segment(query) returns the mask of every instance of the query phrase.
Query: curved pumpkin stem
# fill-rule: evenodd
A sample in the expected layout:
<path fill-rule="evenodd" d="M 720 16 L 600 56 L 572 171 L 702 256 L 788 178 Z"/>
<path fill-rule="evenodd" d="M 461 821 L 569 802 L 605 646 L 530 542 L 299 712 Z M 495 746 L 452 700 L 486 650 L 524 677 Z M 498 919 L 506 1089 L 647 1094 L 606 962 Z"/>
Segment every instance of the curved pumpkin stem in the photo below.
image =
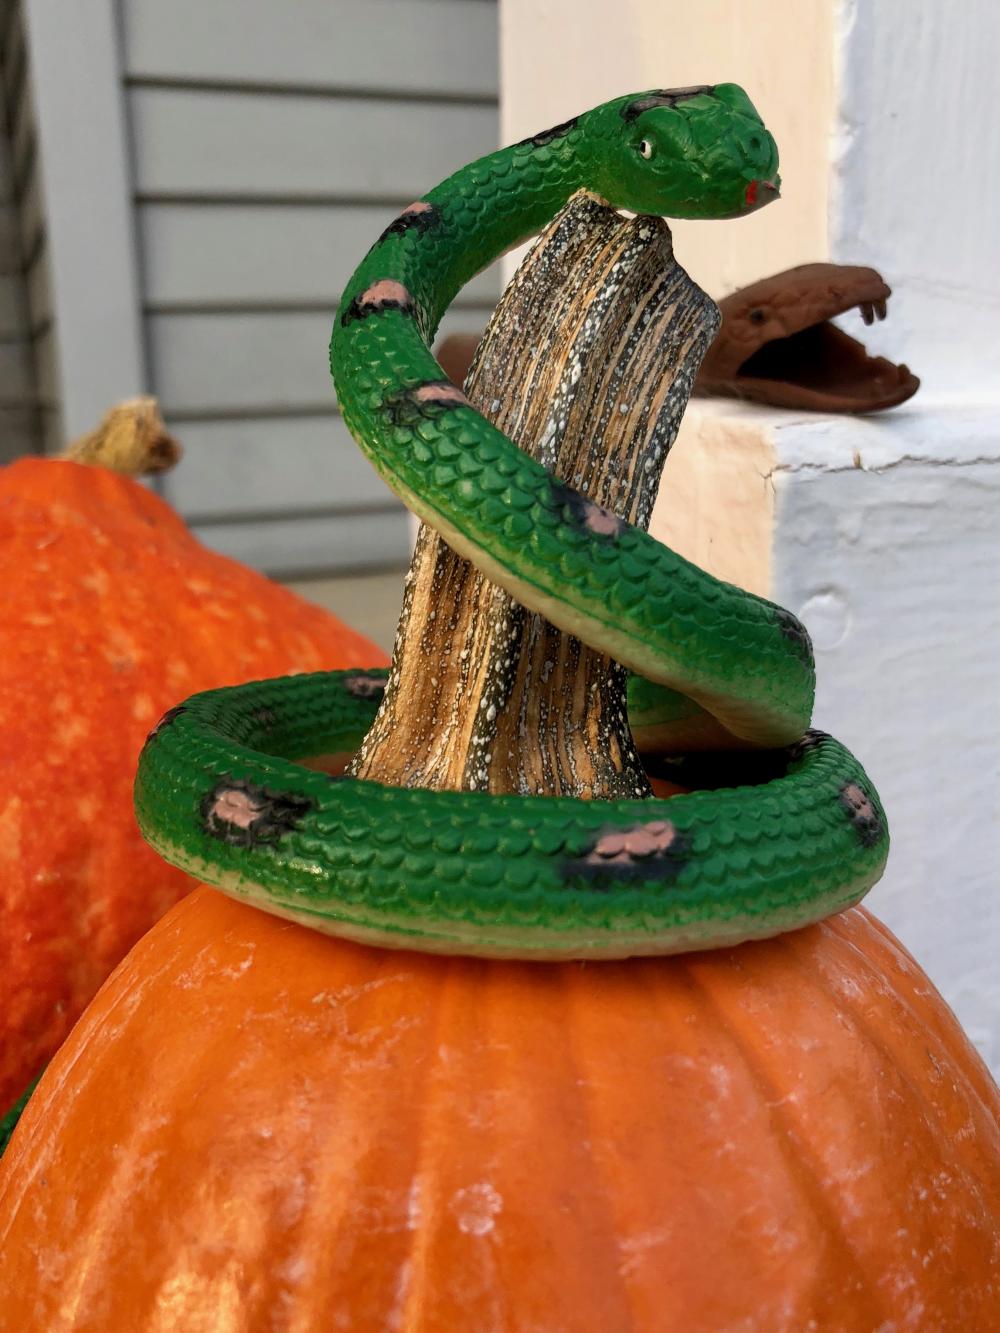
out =
<path fill-rule="evenodd" d="M 123 401 L 109 410 L 96 430 L 70 443 L 62 457 L 72 461 L 104 467 L 111 471 L 129 476 L 135 476 L 166 471 L 176 464 L 183 452 L 181 444 L 167 433 L 156 399 L 149 395 Z"/>
<path fill-rule="evenodd" d="M 667 223 L 645 217 L 627 219 L 595 196 L 581 190 L 547 227 L 506 289 L 465 383 L 470 401 L 531 456 L 584 492 L 609 522 L 613 515 L 646 529 L 666 454 L 676 434 L 695 373 L 718 325 L 718 310 L 675 261 Z M 349 769 L 354 776 L 392 785 L 499 793 L 527 792 L 610 800 L 648 795 L 647 779 L 626 720 L 626 670 L 525 609 L 457 554 L 431 529 L 423 528 L 409 572 L 389 683 L 377 718 Z"/>

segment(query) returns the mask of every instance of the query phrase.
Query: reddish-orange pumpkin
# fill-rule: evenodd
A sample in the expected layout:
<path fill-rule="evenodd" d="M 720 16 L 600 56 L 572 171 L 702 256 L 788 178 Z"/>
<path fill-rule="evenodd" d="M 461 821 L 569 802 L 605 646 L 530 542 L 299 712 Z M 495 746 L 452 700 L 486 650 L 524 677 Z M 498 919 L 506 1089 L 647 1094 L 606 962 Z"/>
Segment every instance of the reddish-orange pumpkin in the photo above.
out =
<path fill-rule="evenodd" d="M 65 1329 L 373 1331 L 557 1330 L 561 1333 L 871 1332 L 881 1329 L 966 1333 L 994 1326 L 1000 1302 L 1000 1094 L 939 995 L 899 943 L 863 909 L 775 940 L 684 958 L 593 964 L 518 964 L 377 951 L 327 938 L 200 889 L 158 923 L 108 981 L 48 1070 L 0 1166 L 0 1328 L 18 1333 L 60 1333 Z"/>
<path fill-rule="evenodd" d="M 0 471 L 0 921 L 0 1113 L 51 1054 L 106 975 L 139 937 L 193 882 L 167 866 L 143 844 L 132 817 L 131 790 L 136 758 L 147 730 L 168 707 L 196 690 L 287 672 L 385 662 L 382 652 L 328 614 L 252 571 L 203 548 L 168 505 L 138 483 L 104 469 L 67 461 L 24 459 Z"/>

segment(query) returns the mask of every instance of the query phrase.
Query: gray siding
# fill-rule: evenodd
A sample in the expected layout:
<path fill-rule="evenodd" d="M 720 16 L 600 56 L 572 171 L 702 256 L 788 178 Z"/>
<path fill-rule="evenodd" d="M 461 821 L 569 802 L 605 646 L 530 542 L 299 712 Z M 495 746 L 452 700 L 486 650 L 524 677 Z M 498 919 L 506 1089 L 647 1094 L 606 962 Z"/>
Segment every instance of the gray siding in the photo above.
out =
<path fill-rule="evenodd" d="M 0 463 L 41 451 L 50 404 L 43 399 L 40 379 L 51 392 L 50 358 L 44 339 L 48 324 L 48 299 L 44 260 L 44 232 L 38 207 L 31 103 L 27 85 L 26 53 L 23 35 L 23 17 L 18 4 L 9 0 L 0 6 L 0 198 Z M 36 369 L 36 359 L 42 360 L 42 377 Z"/>
<path fill-rule="evenodd" d="M 325 353 L 339 292 L 370 243 L 400 209 L 462 163 L 494 148 L 498 136 L 496 3 L 488 0 L 74 0 L 0 0 L 0 50 L 8 134 L 0 134 L 0 413 L 22 412 L 24 430 L 6 429 L 5 454 L 61 448 L 65 437 L 90 428 L 113 401 L 141 391 L 157 393 L 167 421 L 186 445 L 185 461 L 159 485 L 199 534 L 215 547 L 276 574 L 333 572 L 403 563 L 410 541 L 405 513 L 346 435 L 329 378 Z M 474 280 L 442 329 L 481 329 L 500 290 L 495 270 Z"/>
<path fill-rule="evenodd" d="M 498 135 L 496 5 L 488 0 L 176 0 L 127 0 L 120 6 L 123 69 L 139 238 L 144 329 L 151 387 L 188 452 L 183 466 L 164 483 L 166 492 L 202 536 L 217 548 L 281 575 L 402 564 L 411 541 L 404 512 L 351 441 L 337 412 L 326 360 L 330 326 L 340 290 L 371 242 L 401 208 L 464 162 L 495 147 Z M 469 286 L 443 328 L 481 328 L 498 293 L 498 276 L 490 272 Z"/>
<path fill-rule="evenodd" d="M 20 71 L 13 94 L 12 137 L 37 384 L 44 408 L 46 449 L 61 449 L 64 441 L 92 428 L 112 403 L 142 391 L 146 385 L 131 185 L 127 156 L 117 28 L 117 0 L 75 0 L 68 6 L 47 0 L 17 0 L 9 43 L 12 68 Z"/>

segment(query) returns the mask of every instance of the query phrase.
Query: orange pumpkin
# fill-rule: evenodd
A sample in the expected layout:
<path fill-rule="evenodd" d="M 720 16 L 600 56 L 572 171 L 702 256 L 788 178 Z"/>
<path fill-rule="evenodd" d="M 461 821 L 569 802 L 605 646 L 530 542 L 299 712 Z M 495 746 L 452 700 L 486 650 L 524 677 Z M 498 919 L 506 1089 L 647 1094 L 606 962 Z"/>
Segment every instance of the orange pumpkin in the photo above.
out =
<path fill-rule="evenodd" d="M 164 864 L 140 839 L 132 814 L 131 787 L 137 755 L 147 731 L 165 710 L 194 691 L 268 675 L 385 662 L 383 653 L 336 619 L 247 568 L 204 549 L 167 504 L 137 482 L 103 468 L 69 461 L 22 459 L 0 470 L 0 934 L 0 1113 L 11 1103 L 58 1045 L 106 975 L 149 926 L 193 884 L 191 880 Z"/>
<path fill-rule="evenodd" d="M 890 932 L 860 908 L 790 936 L 707 954 L 584 965 L 497 962 L 373 950 L 325 937 L 199 889 L 149 932 L 106 984 L 45 1074 L 0 1167 L 0 1329 L 36 1333 L 76 1329 L 378 1330 L 651 1333 L 910 1330 L 964 1333 L 994 1327 L 1000 1299 L 1000 1094 L 941 998 Z"/>

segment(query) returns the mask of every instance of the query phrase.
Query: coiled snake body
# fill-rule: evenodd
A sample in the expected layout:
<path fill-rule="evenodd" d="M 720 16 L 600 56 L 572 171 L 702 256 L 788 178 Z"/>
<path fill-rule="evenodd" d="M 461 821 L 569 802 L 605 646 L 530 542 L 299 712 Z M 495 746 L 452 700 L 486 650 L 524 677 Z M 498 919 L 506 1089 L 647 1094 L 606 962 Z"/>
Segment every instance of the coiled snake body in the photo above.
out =
<path fill-rule="evenodd" d="M 468 166 L 405 210 L 374 245 L 346 288 L 331 342 L 331 363 L 343 416 L 359 444 L 391 487 L 456 550 L 522 603 L 657 685 L 662 711 L 677 718 L 678 737 L 692 732 L 768 752 L 766 780 L 657 800 L 597 801 L 399 788 L 327 775 L 291 762 L 298 757 L 355 749 L 372 719 L 386 673 L 350 671 L 282 679 L 201 694 L 168 714 L 150 736 L 140 760 L 134 801 L 143 834 L 164 857 L 234 896 L 332 933 L 398 947 L 527 957 L 591 957 L 674 952 L 769 935 L 816 920 L 856 902 L 880 876 L 889 846 L 884 816 L 872 786 L 854 758 L 831 737 L 808 730 L 815 680 L 808 636 L 790 613 L 707 575 L 649 537 L 572 492 L 488 423 L 444 377 L 428 347 L 442 314 L 460 286 L 497 255 L 539 230 L 583 186 L 631 211 L 692 218 L 736 217 L 777 195 L 777 149 L 748 99 L 734 84 L 622 97 Z"/>

